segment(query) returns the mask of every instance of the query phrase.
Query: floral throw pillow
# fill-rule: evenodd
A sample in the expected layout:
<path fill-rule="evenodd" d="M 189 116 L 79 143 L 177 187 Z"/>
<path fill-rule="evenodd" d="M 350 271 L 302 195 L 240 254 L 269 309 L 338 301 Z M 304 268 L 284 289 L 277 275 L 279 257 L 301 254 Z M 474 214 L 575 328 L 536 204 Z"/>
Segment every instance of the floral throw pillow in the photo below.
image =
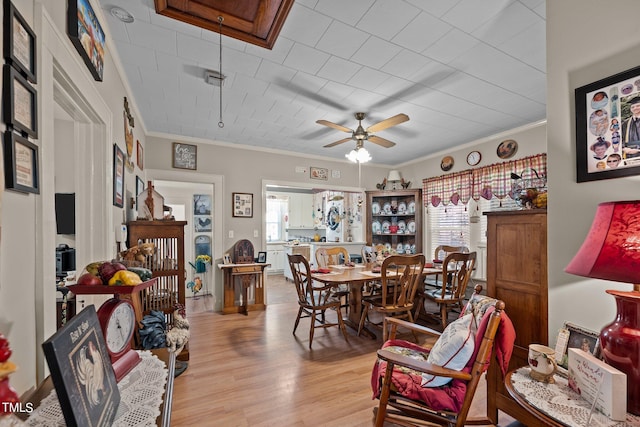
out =
<path fill-rule="evenodd" d="M 427 361 L 436 365 L 460 371 L 464 368 L 472 355 L 475 347 L 475 333 L 476 327 L 474 327 L 475 319 L 471 313 L 461 317 L 448 325 L 436 342 L 430 352 Z M 422 387 L 439 387 L 448 383 L 453 379 L 444 377 L 439 377 L 428 374 L 422 374 Z"/>

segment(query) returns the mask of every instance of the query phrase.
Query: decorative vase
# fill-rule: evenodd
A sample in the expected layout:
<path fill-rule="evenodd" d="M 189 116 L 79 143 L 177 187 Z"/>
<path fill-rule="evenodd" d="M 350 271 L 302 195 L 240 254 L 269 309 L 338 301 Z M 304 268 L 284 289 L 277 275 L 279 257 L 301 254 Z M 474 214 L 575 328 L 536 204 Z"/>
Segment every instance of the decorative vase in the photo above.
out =
<path fill-rule="evenodd" d="M 603 328 L 600 334 L 600 341 L 604 359 L 606 363 L 627 374 L 627 412 L 640 416 L 640 292 L 635 291 L 630 292 L 607 290 L 606 292 L 614 296 L 616 300 L 617 313 L 614 321 Z"/>

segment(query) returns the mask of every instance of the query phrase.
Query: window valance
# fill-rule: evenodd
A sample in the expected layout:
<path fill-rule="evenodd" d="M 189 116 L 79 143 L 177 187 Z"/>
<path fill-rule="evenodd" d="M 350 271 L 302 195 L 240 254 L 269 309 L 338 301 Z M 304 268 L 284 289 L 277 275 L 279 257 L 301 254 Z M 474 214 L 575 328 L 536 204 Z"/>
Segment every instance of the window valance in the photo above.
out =
<path fill-rule="evenodd" d="M 500 199 L 507 197 L 513 197 L 512 190 L 515 178 L 538 178 L 546 180 L 547 174 L 547 156 L 545 152 L 537 155 L 463 171 L 431 178 L 423 179 L 423 199 L 425 207 L 430 204 L 435 207 L 441 204 L 446 205 L 450 203 L 456 205 L 461 202 L 465 204 L 471 199 L 478 200 L 482 197 L 489 200 L 494 197 Z"/>

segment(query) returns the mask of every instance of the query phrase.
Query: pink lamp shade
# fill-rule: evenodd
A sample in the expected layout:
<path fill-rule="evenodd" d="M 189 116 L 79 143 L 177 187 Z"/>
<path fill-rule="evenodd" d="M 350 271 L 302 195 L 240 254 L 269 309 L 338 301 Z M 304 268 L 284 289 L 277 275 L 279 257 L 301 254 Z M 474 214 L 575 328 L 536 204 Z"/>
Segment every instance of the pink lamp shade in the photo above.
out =
<path fill-rule="evenodd" d="M 640 416 L 640 201 L 605 202 L 599 205 L 590 231 L 581 248 L 566 268 L 566 272 L 582 276 L 634 284 L 634 291 L 607 290 L 616 300 L 616 317 L 614 321 L 604 326 L 600 333 L 600 345 L 605 362 L 627 374 L 627 411 Z"/>
<path fill-rule="evenodd" d="M 564 271 L 568 273 L 588 277 L 635 284 L 640 284 L 640 201 L 620 201 L 599 204 L 592 226 L 580 249 Z"/>

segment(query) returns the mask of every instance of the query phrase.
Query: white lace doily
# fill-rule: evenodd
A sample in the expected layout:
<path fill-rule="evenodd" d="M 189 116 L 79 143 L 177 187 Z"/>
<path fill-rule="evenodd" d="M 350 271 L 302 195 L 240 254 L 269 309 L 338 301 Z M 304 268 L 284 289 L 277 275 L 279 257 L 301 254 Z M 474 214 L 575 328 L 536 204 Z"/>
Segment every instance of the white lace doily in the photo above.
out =
<path fill-rule="evenodd" d="M 156 419 L 160 414 L 160 407 L 162 403 L 162 398 L 167 380 L 168 371 L 165 364 L 149 351 L 139 351 L 142 361 L 118 383 L 121 399 L 113 426 L 118 427 L 133 427 L 156 426 Z M 31 414 L 27 421 L 27 426 L 50 427 L 65 426 L 64 418 L 54 389 Z"/>
<path fill-rule="evenodd" d="M 588 420 L 592 405 L 579 395 L 573 392 L 568 386 L 566 378 L 555 375 L 556 384 L 545 383 L 532 379 L 529 375 L 530 368 L 524 367 L 519 369 L 511 375 L 511 381 L 515 390 L 527 400 L 530 404 L 549 416 L 571 427 L 585 427 Z M 626 422 L 619 422 L 611 420 L 600 412 L 594 411 L 589 422 L 589 427 L 640 427 L 640 417 L 628 413 Z"/>

